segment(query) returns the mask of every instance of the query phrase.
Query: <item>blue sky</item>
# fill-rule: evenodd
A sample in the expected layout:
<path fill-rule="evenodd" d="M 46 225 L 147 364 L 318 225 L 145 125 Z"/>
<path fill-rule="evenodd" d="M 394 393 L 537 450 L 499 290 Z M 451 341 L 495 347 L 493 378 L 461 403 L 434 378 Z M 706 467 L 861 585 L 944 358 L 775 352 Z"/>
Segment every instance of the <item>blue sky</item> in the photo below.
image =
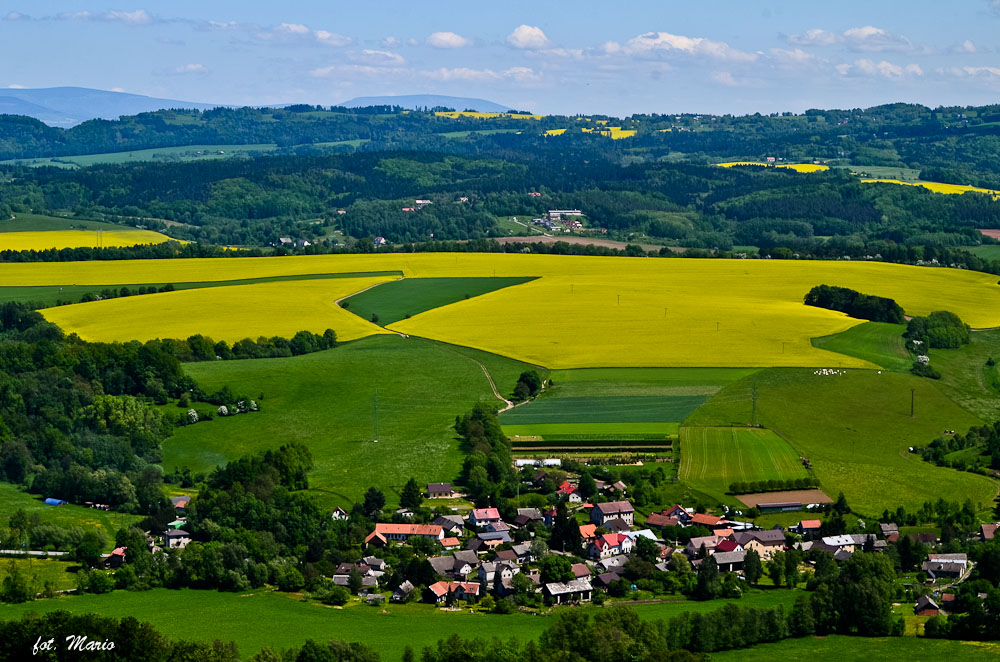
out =
<path fill-rule="evenodd" d="M 300 2 L 163 1 L 131 6 L 106 6 L 85 2 L 14 0 L 0 10 L 0 38 L 5 54 L 0 70 L 0 86 L 45 87 L 68 85 L 118 90 L 182 100 L 253 105 L 300 102 L 331 104 L 357 96 L 428 93 L 478 97 L 541 113 L 584 113 L 685 112 L 742 113 L 861 107 L 896 101 L 918 102 L 932 106 L 996 103 L 1000 100 L 1000 0 L 826 2 L 723 0 L 712 2 L 660 0 L 623 3 L 577 1 L 421 2 L 397 0 Z"/>

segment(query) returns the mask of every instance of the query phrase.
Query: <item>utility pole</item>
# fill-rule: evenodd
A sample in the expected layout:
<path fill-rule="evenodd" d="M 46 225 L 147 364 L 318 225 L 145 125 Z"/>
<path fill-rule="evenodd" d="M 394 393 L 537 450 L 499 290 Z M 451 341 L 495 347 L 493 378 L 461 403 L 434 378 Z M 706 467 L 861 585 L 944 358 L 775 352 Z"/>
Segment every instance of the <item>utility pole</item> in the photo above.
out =
<path fill-rule="evenodd" d="M 757 417 L 757 401 L 758 393 L 756 384 L 754 384 L 752 388 L 752 424 L 753 428 L 758 426 Z"/>

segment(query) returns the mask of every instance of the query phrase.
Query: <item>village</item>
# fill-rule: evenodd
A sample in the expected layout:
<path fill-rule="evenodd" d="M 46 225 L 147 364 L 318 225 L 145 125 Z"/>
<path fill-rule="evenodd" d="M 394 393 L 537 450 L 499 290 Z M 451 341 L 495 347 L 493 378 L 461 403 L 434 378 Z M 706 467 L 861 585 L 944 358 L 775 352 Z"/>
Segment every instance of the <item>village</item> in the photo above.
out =
<path fill-rule="evenodd" d="M 590 500 L 582 497 L 578 479 L 565 479 L 550 497 L 552 505 L 542 508 L 515 508 L 505 518 L 497 507 L 474 508 L 461 514 L 456 506 L 433 506 L 434 502 L 451 504 L 463 496 L 448 483 L 427 483 L 418 508 L 403 507 L 380 519 L 364 540 L 364 557 L 339 563 L 330 580 L 369 604 L 391 602 L 423 602 L 447 608 L 476 604 L 493 607 L 500 601 L 523 608 L 588 603 L 638 596 L 638 592 L 690 591 L 703 573 L 719 574 L 735 596 L 768 574 L 780 585 L 781 581 L 769 567 L 780 556 L 784 565 L 790 557 L 796 567 L 782 572 L 805 578 L 824 562 L 844 563 L 857 553 L 885 553 L 890 545 L 911 544 L 934 550 L 941 541 L 932 533 L 901 534 L 896 523 L 878 523 L 865 533 L 826 535 L 823 519 L 804 519 L 787 528 L 761 529 L 725 507 L 719 516 L 677 504 L 660 512 L 639 513 L 628 498 L 625 483 L 594 481 L 597 492 Z M 913 614 L 921 616 L 943 615 L 956 598 L 956 587 L 970 575 L 974 565 L 965 553 L 931 553 L 921 562 Z M 192 538 L 183 528 L 189 496 L 171 498 L 177 518 L 163 531 L 147 537 L 151 551 L 184 549 Z M 394 571 L 388 559 L 414 556 L 427 561 L 430 571 L 406 577 Z M 112 570 L 123 565 L 128 549 L 121 547 L 105 557 L 104 566 Z M 979 542 L 993 541 L 1000 523 L 981 525 Z M 539 486 L 549 476 L 539 460 L 532 483 Z M 338 506 L 330 513 L 333 521 L 347 521 L 352 515 Z"/>

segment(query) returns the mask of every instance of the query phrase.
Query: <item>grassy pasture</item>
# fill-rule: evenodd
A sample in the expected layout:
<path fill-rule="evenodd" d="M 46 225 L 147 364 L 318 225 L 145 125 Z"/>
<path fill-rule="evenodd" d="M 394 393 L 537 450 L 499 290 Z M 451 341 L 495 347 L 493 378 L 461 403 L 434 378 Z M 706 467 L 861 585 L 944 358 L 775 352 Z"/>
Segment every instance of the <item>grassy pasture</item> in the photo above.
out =
<path fill-rule="evenodd" d="M 1000 260 L 1000 245 L 993 244 L 965 248 L 969 251 L 981 258 L 989 260 Z"/>
<path fill-rule="evenodd" d="M 394 503 L 396 492 L 411 475 L 421 482 L 449 481 L 458 473 L 462 457 L 453 428 L 454 418 L 481 400 L 497 403 L 481 366 L 485 366 L 502 393 L 511 391 L 519 374 L 529 366 L 496 356 L 415 338 L 405 339 L 395 335 L 380 335 L 346 344 L 332 350 L 291 358 L 186 364 L 185 371 L 209 392 L 227 384 L 237 392 L 262 395 L 259 414 L 217 419 L 181 428 L 164 445 L 164 468 L 189 466 L 194 471 L 207 471 L 226 461 L 296 440 L 309 446 L 315 463 L 309 482 L 326 503 L 348 506 L 370 486 L 379 486 Z M 378 393 L 378 443 L 372 443 L 375 389 Z"/>
<path fill-rule="evenodd" d="M 36 591 L 41 592 L 46 582 L 50 581 L 57 590 L 69 590 L 75 588 L 75 573 L 81 566 L 74 562 L 57 560 L 53 558 L 36 559 L 32 558 L 22 558 L 0 557 L 0 583 L 10 573 L 11 562 L 27 577 L 34 578 Z"/>
<path fill-rule="evenodd" d="M 715 662 L 772 662 L 776 660 L 837 660 L 841 662 L 868 662 L 879 659 L 888 660 L 894 659 L 915 662 L 937 662 L 944 659 L 953 662 L 978 662 L 991 656 L 1000 655 L 1000 644 L 985 642 L 973 642 L 907 637 L 885 638 L 873 638 L 833 635 L 825 637 L 810 637 L 784 640 L 776 643 L 763 644 L 748 648 L 712 653 L 710 658 Z"/>
<path fill-rule="evenodd" d="M 371 319 L 373 314 L 377 315 L 378 323 L 384 326 L 423 312 L 469 298 L 483 295 L 493 291 L 531 281 L 532 277 L 467 278 L 426 278 L 404 279 L 386 283 L 349 297 L 343 302 L 349 311 L 367 320 Z"/>
<path fill-rule="evenodd" d="M 906 349 L 902 335 L 906 327 L 902 325 L 874 322 L 867 322 L 837 334 L 812 339 L 812 344 L 816 347 L 865 360 L 889 370 L 906 371 L 912 366 L 913 360 Z"/>
<path fill-rule="evenodd" d="M 105 289 L 118 289 L 120 285 L 88 285 L 46 286 L 0 286 L 0 302 L 13 301 L 28 302 L 42 306 L 56 306 L 58 301 L 75 301 L 81 299 L 85 293 L 98 294 Z M 295 275 L 241 279 L 236 280 L 169 283 L 177 290 L 195 289 L 264 283 L 269 282 L 303 280 L 316 280 L 328 278 L 345 278 L 391 276 L 400 276 L 402 272 L 394 271 L 383 272 L 318 274 Z M 168 283 L 149 283 L 149 285 L 160 287 Z"/>
<path fill-rule="evenodd" d="M 229 342 L 261 335 L 290 337 L 302 329 L 320 333 L 328 328 L 334 329 L 342 341 L 387 332 L 345 311 L 336 304 L 337 299 L 373 285 L 392 280 L 392 275 L 375 277 L 299 280 L 185 290 L 62 306 L 42 311 L 48 320 L 68 331 L 73 330 L 86 340 L 145 340 L 170 337 L 183 338 L 198 333 Z"/>
<path fill-rule="evenodd" d="M 934 495 L 956 502 L 970 498 L 979 505 L 994 499 L 998 483 L 985 477 L 937 467 L 906 451 L 909 446 L 927 444 L 946 429 L 962 430 L 981 422 L 947 398 L 935 382 L 904 373 L 849 370 L 843 375 L 820 376 L 807 369 L 768 369 L 728 386 L 685 421 L 685 425 L 723 426 L 744 425 L 751 420 L 751 385 L 757 384 L 759 422 L 788 441 L 797 454 L 809 458 L 824 490 L 833 497 L 842 490 L 852 507 L 863 513 L 874 513 L 901 505 L 917 509 L 927 498 L 927 485 L 934 485 Z M 911 388 L 914 394 L 915 418 L 910 417 Z"/>
<path fill-rule="evenodd" d="M 838 333 L 860 323 L 837 312 L 804 306 L 801 298 L 813 285 L 824 283 L 868 291 L 896 299 L 909 313 L 922 314 L 947 307 L 976 327 L 1000 326 L 1000 290 L 990 274 L 877 263 L 762 260 L 680 260 L 513 254 L 388 254 L 89 263 L 0 264 L 0 282 L 10 285 L 98 284 L 222 280 L 295 274 L 400 270 L 408 277 L 538 276 L 534 281 L 437 308 L 391 325 L 392 330 L 501 354 L 551 368 L 618 366 L 640 367 L 783 366 L 871 367 L 869 362 L 813 347 L 809 339 Z M 242 304 L 239 336 L 274 333 L 275 319 L 315 318 L 324 307 L 314 291 L 302 291 L 303 283 L 285 283 L 272 290 L 226 291 L 223 296 L 207 288 L 184 300 L 184 309 L 215 311 Z M 68 331 L 83 331 L 104 340 L 118 339 L 129 325 L 177 325 L 177 320 L 143 308 L 138 299 L 100 302 L 69 320 L 65 307 L 59 310 Z M 263 311 L 250 319 L 245 312 L 248 300 Z M 365 326 L 356 333 L 376 333 L 376 327 Z M 122 324 L 108 325 L 111 316 Z"/>
<path fill-rule="evenodd" d="M 5 527 L 10 516 L 19 509 L 23 509 L 30 517 L 37 514 L 41 522 L 67 527 L 77 526 L 103 528 L 112 542 L 118 528 L 139 522 L 143 517 L 121 513 L 99 510 L 75 505 L 51 506 L 44 504 L 40 495 L 33 495 L 22 491 L 15 485 L 5 482 L 0 482 L 0 527 Z"/>
<path fill-rule="evenodd" d="M 724 500 L 730 484 L 736 482 L 795 479 L 808 477 L 808 473 L 799 460 L 799 456 L 786 441 L 770 430 L 750 428 L 700 427 L 683 427 L 680 432 L 681 460 L 678 476 L 681 480 L 700 490 Z"/>
<path fill-rule="evenodd" d="M 996 365 L 990 368 L 986 366 L 987 360 L 992 357 L 995 362 L 1000 360 L 1000 330 L 972 332 L 970 344 L 954 350 L 940 349 L 931 350 L 931 362 L 942 375 L 939 386 L 949 397 L 961 406 L 986 421 L 1000 420 L 1000 392 L 992 381 L 998 375 Z"/>
<path fill-rule="evenodd" d="M 118 618 L 129 616 L 148 622 L 169 637 L 186 639 L 236 641 L 242 656 L 248 657 L 265 646 L 277 649 L 301 646 L 307 638 L 322 641 L 333 638 L 363 642 L 374 648 L 386 662 L 400 659 L 406 646 L 411 646 L 416 652 L 454 634 L 464 637 L 535 639 L 556 620 L 553 616 L 539 617 L 517 613 L 503 616 L 462 611 L 448 612 L 425 604 L 387 605 L 383 609 L 354 603 L 339 609 L 302 601 L 292 594 L 261 591 L 243 594 L 210 591 L 155 589 L 147 592 L 116 591 L 105 595 L 68 596 L 17 605 L 0 604 L 0 619 L 16 619 L 29 612 L 43 613 L 61 609 L 76 613 L 99 613 L 103 616 Z M 685 611 L 706 612 L 721 608 L 728 600 L 699 602 L 680 600 L 633 607 L 644 620 L 668 619 Z M 751 590 L 738 601 L 739 606 L 768 607 L 780 604 L 790 608 L 798 592 L 789 590 Z M 594 615 L 601 609 L 596 607 L 566 607 Z"/>

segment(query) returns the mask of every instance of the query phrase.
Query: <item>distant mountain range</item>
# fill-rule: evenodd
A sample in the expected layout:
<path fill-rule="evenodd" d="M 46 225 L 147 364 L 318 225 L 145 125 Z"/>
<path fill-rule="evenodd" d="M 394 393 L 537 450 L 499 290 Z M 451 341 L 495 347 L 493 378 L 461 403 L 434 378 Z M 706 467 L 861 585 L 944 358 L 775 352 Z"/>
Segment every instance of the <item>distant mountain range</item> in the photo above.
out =
<path fill-rule="evenodd" d="M 23 115 L 33 117 L 50 126 L 68 128 L 91 119 L 116 119 L 121 116 L 172 108 L 211 109 L 225 104 L 214 104 L 157 98 L 134 94 L 78 87 L 56 87 L 31 89 L 0 88 L 0 114 Z M 441 95 L 402 95 L 388 96 L 359 97 L 337 104 L 346 107 L 359 107 L 377 105 L 394 105 L 412 109 L 443 106 L 463 110 L 469 109 L 481 112 L 506 112 L 512 108 L 481 99 L 445 96 Z M 285 104 L 270 106 L 279 107 Z"/>
<path fill-rule="evenodd" d="M 357 97 L 336 105 L 349 108 L 382 105 L 393 105 L 411 109 L 417 109 L 437 107 L 449 107 L 459 111 L 466 110 L 473 110 L 479 112 L 507 112 L 513 108 L 482 99 L 438 95 L 422 94 L 415 95 Z"/>
<path fill-rule="evenodd" d="M 121 116 L 154 111 L 166 108 L 188 108 L 207 109 L 214 108 L 218 104 L 211 104 L 164 99 L 126 93 L 76 87 L 58 87 L 54 88 L 24 89 L 0 88 L 0 113 L 32 116 L 49 125 L 67 128 L 88 120 L 97 118 L 116 119 Z"/>

